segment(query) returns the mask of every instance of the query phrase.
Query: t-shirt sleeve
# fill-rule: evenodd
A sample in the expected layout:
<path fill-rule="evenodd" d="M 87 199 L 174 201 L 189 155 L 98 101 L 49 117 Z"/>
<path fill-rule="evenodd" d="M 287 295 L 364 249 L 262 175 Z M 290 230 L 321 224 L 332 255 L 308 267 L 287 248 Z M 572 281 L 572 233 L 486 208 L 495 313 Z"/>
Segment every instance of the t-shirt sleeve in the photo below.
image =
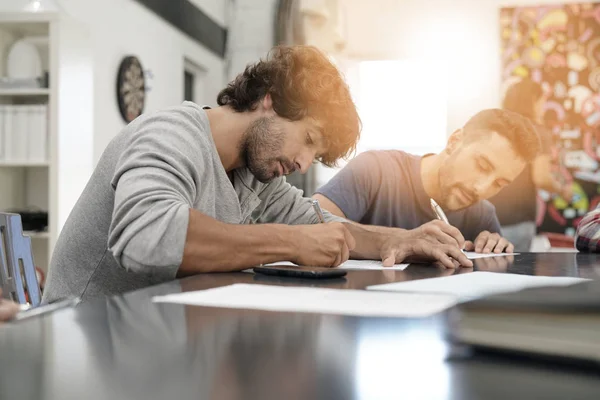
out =
<path fill-rule="evenodd" d="M 501 229 L 500 224 L 496 215 L 495 208 L 489 201 L 485 200 L 470 208 L 468 212 L 466 228 L 462 232 L 466 240 L 474 241 L 481 232 L 486 231 L 493 233 L 497 233 L 501 234 Z"/>
<path fill-rule="evenodd" d="M 316 192 L 326 197 L 339 207 L 347 218 L 353 221 L 360 222 L 364 216 L 374 200 L 377 188 L 381 179 L 381 167 L 377 155 L 373 152 L 366 152 L 359 155 L 351 161 L 326 184 L 317 190 Z"/>

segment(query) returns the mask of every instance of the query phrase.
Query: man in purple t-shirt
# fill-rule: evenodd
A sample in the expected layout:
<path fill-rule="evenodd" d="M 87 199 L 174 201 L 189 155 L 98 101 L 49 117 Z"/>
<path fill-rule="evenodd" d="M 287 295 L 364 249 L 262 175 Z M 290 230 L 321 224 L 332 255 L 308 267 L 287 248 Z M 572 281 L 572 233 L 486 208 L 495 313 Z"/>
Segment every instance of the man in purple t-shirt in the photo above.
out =
<path fill-rule="evenodd" d="M 501 236 L 500 227 L 493 204 L 486 201 L 515 179 L 539 151 L 540 145 L 538 134 L 529 120 L 513 112 L 496 109 L 482 111 L 471 118 L 465 126 L 452 134 L 443 152 L 422 157 L 399 151 L 371 151 L 363 153 L 354 159 L 330 181 L 316 192 L 315 196 L 324 208 L 334 214 L 363 224 L 406 229 L 414 229 L 437 218 L 430 206 L 430 199 L 434 199 L 446 213 L 450 224 L 459 229 L 467 241 L 465 245 L 465 250 L 488 253 L 513 252 L 513 245 Z M 433 229 L 439 229 L 439 222 L 433 225 Z"/>

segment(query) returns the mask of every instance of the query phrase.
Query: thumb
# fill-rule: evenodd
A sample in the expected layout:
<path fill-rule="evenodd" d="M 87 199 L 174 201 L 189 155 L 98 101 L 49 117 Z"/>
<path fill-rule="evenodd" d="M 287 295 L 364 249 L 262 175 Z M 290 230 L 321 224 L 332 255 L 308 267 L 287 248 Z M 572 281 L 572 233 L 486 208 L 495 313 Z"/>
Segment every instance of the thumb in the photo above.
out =
<path fill-rule="evenodd" d="M 396 257 L 396 252 L 392 249 L 387 249 L 382 251 L 381 255 L 381 259 L 384 267 L 391 267 L 395 265 Z"/>
<path fill-rule="evenodd" d="M 465 241 L 464 248 L 464 250 L 469 251 L 473 251 L 474 247 L 474 243 L 471 241 Z"/>

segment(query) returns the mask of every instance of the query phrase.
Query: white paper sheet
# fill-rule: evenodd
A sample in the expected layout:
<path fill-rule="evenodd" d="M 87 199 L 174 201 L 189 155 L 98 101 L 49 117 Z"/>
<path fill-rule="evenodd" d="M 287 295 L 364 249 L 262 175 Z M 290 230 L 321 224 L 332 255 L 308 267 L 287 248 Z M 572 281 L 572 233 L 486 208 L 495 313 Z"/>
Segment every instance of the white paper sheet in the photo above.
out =
<path fill-rule="evenodd" d="M 467 258 L 472 259 L 484 258 L 493 257 L 499 257 L 504 256 L 517 255 L 521 253 L 502 253 L 498 254 L 494 253 L 487 253 L 487 254 L 471 252 L 464 252 L 467 257 Z"/>
<path fill-rule="evenodd" d="M 381 261 L 367 260 L 349 260 L 337 267 L 337 268 L 347 270 L 403 270 L 407 268 L 410 264 L 397 264 L 391 267 L 384 267 Z M 269 265 L 282 265 L 295 266 L 296 264 L 289 262 L 285 261 L 283 262 L 277 262 Z"/>
<path fill-rule="evenodd" d="M 254 284 L 236 284 L 218 288 L 154 297 L 153 301 L 201 306 L 242 309 L 254 309 L 271 311 L 300 312 L 382 317 L 425 317 L 439 312 L 454 305 L 456 301 L 454 297 L 446 295 L 409 293 L 392 293 L 357 290 L 348 290 L 319 288 L 274 286 Z"/>
<path fill-rule="evenodd" d="M 417 280 L 370 286 L 366 290 L 422 293 L 433 293 L 453 295 L 460 301 L 464 301 L 493 294 L 516 291 L 531 287 L 552 286 L 565 286 L 581 282 L 588 279 L 569 277 L 557 277 L 535 276 L 504 273 L 482 272 L 478 271 L 443 277 Z"/>

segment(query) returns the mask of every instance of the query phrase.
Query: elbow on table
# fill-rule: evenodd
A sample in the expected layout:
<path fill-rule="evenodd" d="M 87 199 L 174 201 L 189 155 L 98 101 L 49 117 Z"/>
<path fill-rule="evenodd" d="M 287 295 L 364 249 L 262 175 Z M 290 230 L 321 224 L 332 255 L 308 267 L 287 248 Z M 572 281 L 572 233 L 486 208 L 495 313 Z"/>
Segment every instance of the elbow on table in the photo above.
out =
<path fill-rule="evenodd" d="M 109 250 L 112 254 L 118 266 L 129 272 L 153 276 L 158 275 L 163 275 L 174 278 L 182 260 L 176 260 L 168 255 L 170 252 L 165 250 L 162 246 L 157 246 L 146 240 L 142 240 L 136 241 L 135 239 L 122 243 L 118 239 L 113 246 L 109 246 Z"/>

